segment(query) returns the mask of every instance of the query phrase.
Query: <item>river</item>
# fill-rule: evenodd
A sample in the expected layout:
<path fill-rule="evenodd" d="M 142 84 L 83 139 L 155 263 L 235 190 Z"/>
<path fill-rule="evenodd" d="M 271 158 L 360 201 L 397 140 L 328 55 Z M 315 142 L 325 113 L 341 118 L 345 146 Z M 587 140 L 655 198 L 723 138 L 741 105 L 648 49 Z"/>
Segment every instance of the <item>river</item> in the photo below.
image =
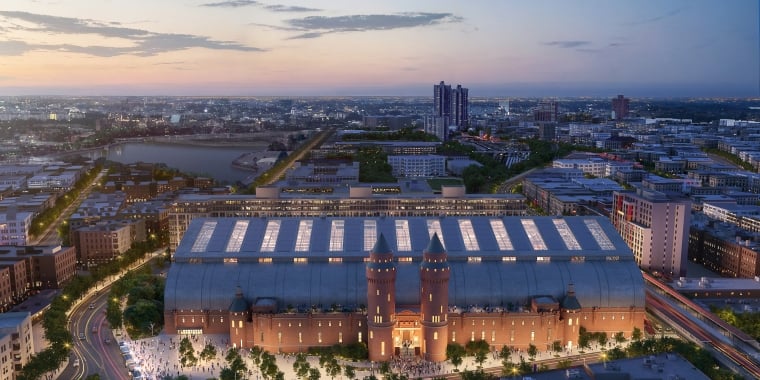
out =
<path fill-rule="evenodd" d="M 217 147 L 171 144 L 143 142 L 144 143 L 125 143 L 112 146 L 108 151 L 107 159 L 113 161 L 127 164 L 136 162 L 159 163 L 165 163 L 168 167 L 177 169 L 184 173 L 213 178 L 221 185 L 233 184 L 237 181 L 242 181 L 255 173 L 231 167 L 232 160 L 245 153 L 263 151 L 266 147 L 253 146 L 249 147 L 232 146 L 228 147 Z"/>

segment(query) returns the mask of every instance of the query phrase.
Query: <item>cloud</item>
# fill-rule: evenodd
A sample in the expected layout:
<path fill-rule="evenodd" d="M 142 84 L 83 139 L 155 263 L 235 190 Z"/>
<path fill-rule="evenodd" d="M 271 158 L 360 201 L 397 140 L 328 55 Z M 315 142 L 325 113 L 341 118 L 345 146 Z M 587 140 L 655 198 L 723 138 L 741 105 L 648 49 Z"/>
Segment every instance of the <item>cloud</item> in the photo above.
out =
<path fill-rule="evenodd" d="M 304 7 L 298 6 L 274 5 L 267 5 L 263 7 L 274 12 L 317 12 L 322 11 L 321 9 Z"/>
<path fill-rule="evenodd" d="M 0 41 L 0 55 L 19 55 L 31 51 L 53 51 L 79 53 L 101 57 L 110 57 L 122 55 L 152 56 L 167 52 L 185 50 L 193 48 L 202 48 L 218 50 L 231 50 L 253 52 L 263 50 L 235 42 L 214 40 L 204 36 L 184 34 L 162 33 L 152 32 L 147 30 L 124 27 L 114 22 L 104 23 L 92 20 L 45 15 L 22 12 L 0 11 L 0 16 L 8 20 L 21 20 L 34 26 L 13 25 L 11 29 L 29 32 L 64 34 L 86 34 L 112 38 L 125 39 L 132 42 L 133 46 L 84 46 L 72 44 L 28 44 L 24 42 L 10 40 Z"/>
<path fill-rule="evenodd" d="M 564 41 L 554 41 L 544 42 L 543 45 L 550 46 L 554 46 L 562 48 L 574 48 L 582 46 L 590 45 L 591 43 L 590 41 L 572 40 L 566 40 Z"/>
<path fill-rule="evenodd" d="M 201 4 L 201 6 L 208 7 L 224 7 L 235 8 L 248 6 L 259 5 L 258 1 L 248 0 L 230 0 L 221 2 Z"/>
<path fill-rule="evenodd" d="M 399 13 L 401 14 L 371 15 L 319 16 L 310 16 L 302 18 L 285 20 L 286 24 L 306 33 L 292 37 L 289 39 L 306 38 L 315 38 L 328 33 L 379 30 L 387 30 L 403 28 L 410 28 L 460 22 L 464 19 L 449 13 Z"/>
<path fill-rule="evenodd" d="M 626 25 L 640 25 L 653 23 L 675 16 L 687 8 L 678 8 L 657 16 L 646 19 L 631 22 Z"/>
<path fill-rule="evenodd" d="M 273 12 L 314 12 L 321 11 L 321 9 L 298 6 L 294 6 L 277 4 L 271 5 L 263 4 L 257 1 L 251 0 L 229 0 L 220 2 L 200 4 L 200 6 L 206 7 L 235 8 L 253 6 L 261 7 Z"/>

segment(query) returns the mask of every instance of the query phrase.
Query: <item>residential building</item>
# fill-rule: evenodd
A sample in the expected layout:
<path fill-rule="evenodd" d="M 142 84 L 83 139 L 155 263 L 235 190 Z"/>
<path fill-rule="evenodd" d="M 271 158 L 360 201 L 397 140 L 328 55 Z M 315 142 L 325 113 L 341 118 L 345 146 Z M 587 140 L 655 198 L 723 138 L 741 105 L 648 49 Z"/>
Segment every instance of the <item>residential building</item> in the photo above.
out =
<path fill-rule="evenodd" d="M 662 193 L 638 188 L 636 192 L 614 192 L 613 197 L 613 211 L 610 217 L 613 224 L 633 252 L 636 261 L 643 270 L 655 271 L 667 276 L 675 277 L 684 276 L 686 272 L 686 264 L 688 249 L 688 230 L 691 218 L 691 203 L 688 199 L 672 198 Z"/>
<path fill-rule="evenodd" d="M 392 175 L 396 177 L 433 177 L 444 176 L 446 173 L 446 157 L 438 155 L 392 155 L 387 157 L 388 162 L 392 169 Z"/>
<path fill-rule="evenodd" d="M 617 97 L 612 99 L 612 103 L 613 119 L 617 120 L 621 120 L 629 116 L 629 109 L 630 99 L 626 98 L 622 95 L 618 95 Z"/>
<path fill-rule="evenodd" d="M 9 379 L 15 379 L 20 374 L 22 367 L 28 363 L 35 352 L 31 315 L 27 312 L 7 312 L 5 313 L 0 313 L 0 337 L 7 335 L 10 336 L 10 350 L 12 358 L 13 372 L 13 376 Z M 5 378 L 5 363 L 0 363 L 0 378 Z M 0 338 L 0 342 L 4 342 L 4 338 Z M 0 343 L 0 348 L 2 347 L 2 343 Z M 3 353 L 0 353 L 1 358 Z"/>

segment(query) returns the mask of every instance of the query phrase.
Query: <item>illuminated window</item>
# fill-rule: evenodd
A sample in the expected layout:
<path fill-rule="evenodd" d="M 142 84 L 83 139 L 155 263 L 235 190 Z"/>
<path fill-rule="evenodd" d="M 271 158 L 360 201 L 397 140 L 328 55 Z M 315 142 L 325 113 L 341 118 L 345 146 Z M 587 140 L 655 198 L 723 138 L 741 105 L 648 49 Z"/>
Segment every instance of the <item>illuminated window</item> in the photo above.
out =
<path fill-rule="evenodd" d="M 260 252 L 274 252 L 276 245 L 279 232 L 281 224 L 281 220 L 272 220 L 268 221 L 261 247 Z"/>
<path fill-rule="evenodd" d="M 330 239 L 329 250 L 333 252 L 336 251 L 343 251 L 344 231 L 345 220 L 333 220 L 331 227 Z"/>
<path fill-rule="evenodd" d="M 502 259 L 503 262 L 514 262 L 516 261 L 516 257 L 514 256 L 503 256 Z"/>
<path fill-rule="evenodd" d="M 412 251 L 409 230 L 409 225 L 408 220 L 395 220 L 395 227 L 397 242 L 397 251 Z"/>
<path fill-rule="evenodd" d="M 208 244 L 217 224 L 217 221 L 205 221 L 202 226 L 191 249 L 191 252 L 202 252 L 206 250 Z"/>
<path fill-rule="evenodd" d="M 308 259 L 304 257 L 295 257 L 294 259 L 293 257 L 293 262 L 296 263 L 307 263 L 308 261 Z"/>
<path fill-rule="evenodd" d="M 225 263 L 238 263 L 238 259 L 236 258 L 224 258 L 223 261 Z"/>
<path fill-rule="evenodd" d="M 526 233 L 534 250 L 546 250 L 548 249 L 536 225 L 534 220 L 530 219 L 522 219 L 521 222 Z"/>
<path fill-rule="evenodd" d="M 272 258 L 270 257 L 262 257 L 264 258 L 259 258 L 258 261 L 260 263 L 272 263 Z"/>
<path fill-rule="evenodd" d="M 580 250 L 581 248 L 580 244 L 579 244 L 567 223 L 567 221 L 563 219 L 554 219 L 553 222 L 568 250 Z"/>
<path fill-rule="evenodd" d="M 471 221 L 467 219 L 459 219 L 458 222 L 460 230 L 465 247 L 466 250 L 471 251 L 479 251 L 480 249 Z"/>
<path fill-rule="evenodd" d="M 490 224 L 492 228 L 492 231 L 496 240 L 500 250 L 514 250 L 513 245 L 504 225 L 503 221 L 498 219 L 491 219 Z"/>
<path fill-rule="evenodd" d="M 341 263 L 343 260 L 343 258 L 339 257 L 330 257 L 328 260 L 328 262 L 333 263 Z"/>
<path fill-rule="evenodd" d="M 551 260 L 552 259 L 548 256 L 537 256 L 536 259 L 537 262 L 550 262 Z"/>
<path fill-rule="evenodd" d="M 413 260 L 413 258 L 411 257 L 400 257 L 396 260 L 399 262 L 412 262 Z"/>
<path fill-rule="evenodd" d="M 246 232 L 249 225 L 249 220 L 238 220 L 236 222 L 226 247 L 226 252 L 239 252 Z"/>
<path fill-rule="evenodd" d="M 467 258 L 467 262 L 470 263 L 480 263 L 482 260 L 482 258 L 478 256 L 470 256 Z"/>
<path fill-rule="evenodd" d="M 304 252 L 309 250 L 311 233 L 312 232 L 313 220 L 301 220 L 299 223 L 299 227 L 298 231 L 294 250 L 297 252 Z"/>

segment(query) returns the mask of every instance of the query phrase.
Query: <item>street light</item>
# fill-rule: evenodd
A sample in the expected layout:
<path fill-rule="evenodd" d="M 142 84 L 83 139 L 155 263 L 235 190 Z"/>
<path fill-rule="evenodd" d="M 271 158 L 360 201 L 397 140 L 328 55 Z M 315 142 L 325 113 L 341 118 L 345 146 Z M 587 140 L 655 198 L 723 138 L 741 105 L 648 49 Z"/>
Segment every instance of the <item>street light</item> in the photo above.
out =
<path fill-rule="evenodd" d="M 606 368 L 606 360 L 607 356 L 606 353 L 602 353 L 601 355 L 603 362 L 604 369 L 606 370 L 607 366 Z"/>

